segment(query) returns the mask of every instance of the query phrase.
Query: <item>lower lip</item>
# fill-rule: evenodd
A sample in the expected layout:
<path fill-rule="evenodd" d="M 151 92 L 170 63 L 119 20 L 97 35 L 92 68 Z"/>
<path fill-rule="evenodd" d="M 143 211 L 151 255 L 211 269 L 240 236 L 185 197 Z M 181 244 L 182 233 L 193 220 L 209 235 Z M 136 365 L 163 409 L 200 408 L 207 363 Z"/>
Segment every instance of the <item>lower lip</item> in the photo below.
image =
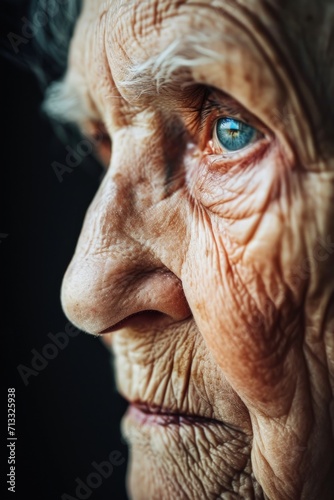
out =
<path fill-rule="evenodd" d="M 194 440 L 197 435 L 200 440 L 203 436 L 203 432 L 215 436 L 216 441 L 223 444 L 226 439 L 226 431 L 222 423 L 214 420 L 201 417 L 170 414 L 163 413 L 159 413 L 159 408 L 154 408 L 151 413 L 149 408 L 143 408 L 134 404 L 130 404 L 121 422 L 121 427 L 123 436 L 133 449 L 140 449 L 153 446 L 156 452 L 164 456 L 165 452 L 170 453 L 170 445 L 176 453 L 182 454 L 187 447 L 192 448 L 194 444 Z"/>

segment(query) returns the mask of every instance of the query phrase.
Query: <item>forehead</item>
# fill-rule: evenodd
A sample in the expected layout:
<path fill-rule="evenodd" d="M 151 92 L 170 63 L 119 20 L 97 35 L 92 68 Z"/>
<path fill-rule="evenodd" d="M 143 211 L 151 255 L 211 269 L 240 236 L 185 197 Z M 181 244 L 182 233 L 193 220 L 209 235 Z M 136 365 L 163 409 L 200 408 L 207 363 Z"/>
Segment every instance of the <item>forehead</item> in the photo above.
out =
<path fill-rule="evenodd" d="M 260 55 L 265 66 L 279 64 L 283 58 L 292 59 L 292 63 L 298 64 L 296 59 L 313 59 L 318 50 L 319 31 L 324 36 L 324 18 L 329 19 L 334 8 L 330 9 L 330 0 L 296 0 L 292 2 L 281 0 L 203 0 L 199 2 L 192 0 L 111 0 L 107 2 L 96 0 L 84 0 L 84 6 L 72 47 L 70 65 L 78 71 L 87 71 L 86 67 L 95 64 L 98 70 L 106 63 L 110 66 L 113 79 L 120 81 L 128 77 L 127 72 L 131 67 L 139 65 L 167 50 L 173 56 L 180 55 L 176 50 L 172 52 L 178 42 L 183 44 L 183 52 L 188 51 L 187 56 L 191 56 L 192 44 L 198 46 L 202 45 L 202 52 L 217 49 L 228 58 L 233 50 L 233 72 L 237 69 L 237 64 L 246 64 L 250 57 Z M 235 49 L 242 49 L 244 53 L 243 62 L 235 53 Z"/>
<path fill-rule="evenodd" d="M 334 9 L 333 0 L 268 0 L 204 0 L 200 1 L 194 0 L 110 0 L 106 2 L 101 0 L 84 0 L 84 12 L 87 19 L 94 20 L 106 14 L 108 18 L 108 25 L 113 31 L 120 44 L 124 46 L 132 39 L 138 43 L 147 35 L 178 22 L 182 33 L 182 22 L 186 22 L 188 29 L 197 29 L 201 27 L 212 27 L 215 31 L 224 30 L 224 26 L 218 24 L 232 22 L 236 28 L 239 24 L 245 29 L 251 29 L 260 33 L 261 29 L 269 29 L 275 37 L 276 28 L 286 27 L 286 31 L 292 27 L 297 34 L 301 37 L 300 42 L 301 46 L 309 35 L 315 45 L 319 42 L 312 37 L 325 24 L 332 28 Z M 327 18 L 328 23 L 324 23 Z"/>

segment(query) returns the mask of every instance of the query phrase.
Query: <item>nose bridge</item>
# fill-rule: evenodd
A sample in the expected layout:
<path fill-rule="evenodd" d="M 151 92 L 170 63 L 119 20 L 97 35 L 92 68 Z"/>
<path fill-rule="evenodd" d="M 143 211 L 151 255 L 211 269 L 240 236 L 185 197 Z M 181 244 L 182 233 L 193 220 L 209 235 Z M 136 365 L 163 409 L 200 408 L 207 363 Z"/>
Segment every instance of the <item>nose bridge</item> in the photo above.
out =
<path fill-rule="evenodd" d="M 125 192 L 129 195 L 129 191 L 124 180 L 118 175 L 116 180 L 111 180 L 107 174 L 87 211 L 75 253 L 74 260 L 78 257 L 83 258 L 89 255 L 97 255 L 108 251 L 115 243 L 124 232 L 124 227 L 131 211 L 131 203 L 126 203 L 126 199 Z"/>
<path fill-rule="evenodd" d="M 164 159 L 164 150 L 161 138 L 156 130 L 157 126 L 157 117 L 155 113 L 151 112 L 142 112 L 137 114 L 134 121 L 141 124 L 139 125 L 132 123 L 130 127 L 125 127 L 117 132 L 113 140 L 113 148 L 112 161 L 110 167 L 112 177 L 118 188 L 118 192 L 129 201 L 131 200 L 132 208 L 136 207 L 140 214 L 144 209 L 156 204 L 163 196 L 163 191 L 164 187 L 162 174 Z"/>
<path fill-rule="evenodd" d="M 173 317 L 180 318 L 189 313 L 180 281 L 161 261 L 161 254 L 165 257 L 164 238 L 158 240 L 159 228 L 153 228 L 153 222 L 160 222 L 159 209 L 155 206 L 154 189 L 160 194 L 163 183 L 156 187 L 152 186 L 152 178 L 155 174 L 155 165 L 146 161 L 143 145 L 135 146 L 131 151 L 122 142 L 115 152 L 112 163 L 87 213 L 75 254 L 64 278 L 62 290 L 62 302 L 64 310 L 71 321 L 82 329 L 91 333 L 98 333 L 128 316 L 144 310 L 156 310 Z"/>
<path fill-rule="evenodd" d="M 143 213 L 160 199 L 163 187 L 158 181 L 158 175 L 154 169 L 158 162 L 159 154 L 156 147 L 154 155 L 150 149 L 153 145 L 149 143 L 149 134 L 144 130 L 137 130 L 130 135 L 128 130 L 117 133 L 113 142 L 112 161 L 100 187 L 86 215 L 84 224 L 78 245 L 78 250 L 86 248 L 88 252 L 100 252 L 109 249 L 122 239 L 128 238 L 134 243 L 138 230 L 143 230 Z"/>

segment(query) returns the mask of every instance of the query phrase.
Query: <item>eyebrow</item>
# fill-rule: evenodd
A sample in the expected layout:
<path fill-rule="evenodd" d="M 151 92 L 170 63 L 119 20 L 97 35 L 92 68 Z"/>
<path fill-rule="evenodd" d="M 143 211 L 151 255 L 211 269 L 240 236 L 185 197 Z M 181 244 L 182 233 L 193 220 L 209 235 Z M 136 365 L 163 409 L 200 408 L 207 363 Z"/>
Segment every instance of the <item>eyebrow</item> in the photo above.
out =
<path fill-rule="evenodd" d="M 222 42 L 222 33 L 216 35 L 202 33 L 192 33 L 174 41 L 164 50 L 158 55 L 152 57 L 141 63 L 134 63 L 128 69 L 125 77 L 119 84 L 121 88 L 125 90 L 127 96 L 138 99 L 144 95 L 152 96 L 160 92 L 165 85 L 179 83 L 182 89 L 189 85 L 194 83 L 190 73 L 191 68 L 195 68 L 216 62 L 223 62 L 225 58 L 223 53 L 207 47 L 217 42 Z M 223 41 L 231 41 L 232 37 L 225 35 Z"/>

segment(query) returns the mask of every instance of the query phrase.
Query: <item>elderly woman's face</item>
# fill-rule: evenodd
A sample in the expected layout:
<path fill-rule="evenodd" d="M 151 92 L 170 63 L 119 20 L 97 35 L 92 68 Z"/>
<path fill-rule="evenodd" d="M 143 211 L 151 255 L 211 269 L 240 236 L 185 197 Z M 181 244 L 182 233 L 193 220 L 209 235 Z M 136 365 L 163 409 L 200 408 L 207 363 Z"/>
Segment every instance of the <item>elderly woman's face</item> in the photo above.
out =
<path fill-rule="evenodd" d="M 333 404 L 334 350 L 333 298 L 334 294 L 334 229 L 333 80 L 330 45 L 332 41 L 330 0 L 289 2 L 249 0 L 175 1 L 153 0 L 103 3 L 87 0 L 73 39 L 65 84 L 80 104 L 80 125 L 87 135 L 103 129 L 98 145 L 107 172 L 85 219 L 77 250 L 63 282 L 62 301 L 68 317 L 83 330 L 95 334 L 111 334 L 119 391 L 132 404 L 122 424 L 131 448 L 129 490 L 133 499 L 215 498 L 330 499 L 334 490 Z"/>

